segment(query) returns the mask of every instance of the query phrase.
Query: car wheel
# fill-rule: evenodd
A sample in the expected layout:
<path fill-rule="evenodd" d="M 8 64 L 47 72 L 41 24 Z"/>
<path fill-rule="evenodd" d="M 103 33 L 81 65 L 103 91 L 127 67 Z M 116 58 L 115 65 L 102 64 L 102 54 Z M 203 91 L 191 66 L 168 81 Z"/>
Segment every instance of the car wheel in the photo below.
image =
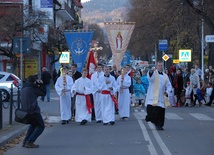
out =
<path fill-rule="evenodd" d="M 8 101 L 9 99 L 9 94 L 6 90 L 2 89 L 1 92 L 2 90 L 2 101 Z"/>

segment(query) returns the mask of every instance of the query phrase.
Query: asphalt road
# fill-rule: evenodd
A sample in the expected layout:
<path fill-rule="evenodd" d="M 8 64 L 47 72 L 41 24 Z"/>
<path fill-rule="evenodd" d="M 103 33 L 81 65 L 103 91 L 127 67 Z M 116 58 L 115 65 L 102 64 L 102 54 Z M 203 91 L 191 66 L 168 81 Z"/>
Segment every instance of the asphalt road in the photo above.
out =
<path fill-rule="evenodd" d="M 83 126 L 79 125 L 79 123 L 72 123 L 65 125 L 61 125 L 60 123 L 58 107 L 57 96 L 55 96 L 51 99 L 57 101 L 52 103 L 40 103 L 41 109 L 47 114 L 48 118 L 46 121 L 49 125 L 38 139 L 36 142 L 40 147 L 36 149 L 29 149 L 21 147 L 22 142 L 4 153 L 4 155 L 59 155 L 106 155 L 174 155 L 214 155 L 214 131 L 213 133 L 214 125 L 214 107 L 209 107 L 203 106 L 199 108 L 198 106 L 192 108 L 188 107 L 174 108 L 168 108 L 166 111 L 166 115 L 164 131 L 157 131 L 153 125 L 144 121 L 145 114 L 145 108 L 131 108 L 131 116 L 128 121 L 120 121 L 118 115 L 116 115 L 116 124 L 113 126 L 110 125 L 104 126 L 93 121 Z"/>

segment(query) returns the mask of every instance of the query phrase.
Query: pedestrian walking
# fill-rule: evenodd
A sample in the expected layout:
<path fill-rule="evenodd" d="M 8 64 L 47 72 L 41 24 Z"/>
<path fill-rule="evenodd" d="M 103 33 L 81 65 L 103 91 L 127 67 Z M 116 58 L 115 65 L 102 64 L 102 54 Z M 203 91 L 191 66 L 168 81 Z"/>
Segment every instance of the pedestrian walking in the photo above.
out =
<path fill-rule="evenodd" d="M 115 95 L 117 91 L 117 89 L 115 79 L 111 74 L 110 76 L 110 71 L 108 66 L 105 66 L 104 69 L 104 75 L 101 76 L 99 80 L 99 89 L 101 92 L 101 98 L 100 103 L 101 101 L 101 107 L 102 115 L 103 125 L 107 125 L 109 123 L 112 125 L 116 124 L 115 123 L 115 114 L 114 116 L 115 110 L 115 106 L 117 109 L 118 104 L 116 100 Z"/>
<path fill-rule="evenodd" d="M 147 115 L 145 119 L 146 119 L 147 122 L 151 121 L 155 125 L 157 130 L 165 130 L 163 129 L 165 117 L 165 112 L 166 104 L 164 99 L 164 95 L 167 95 L 167 92 L 171 91 L 172 89 L 171 83 L 168 77 L 164 72 L 163 74 L 163 63 L 160 61 L 158 61 L 156 67 L 158 68 L 156 69 L 153 67 L 147 74 L 148 79 L 150 83 L 147 93 L 146 100 L 145 104 L 146 104 Z"/>
<path fill-rule="evenodd" d="M 61 121 L 62 121 L 61 124 L 63 125 L 70 122 L 68 121 L 70 120 L 72 115 L 71 112 L 71 94 L 70 92 L 73 85 L 73 79 L 68 75 L 67 74 L 67 68 L 65 67 L 63 67 L 61 71 L 62 71 L 62 76 L 60 76 L 57 80 L 55 85 L 55 89 L 60 98 L 60 105 Z"/>
<path fill-rule="evenodd" d="M 130 115 L 130 94 L 129 89 L 131 85 L 131 78 L 128 74 L 127 72 L 127 68 L 123 66 L 121 74 L 117 79 L 118 96 L 118 103 L 119 115 L 122 120 L 127 119 Z"/>
<path fill-rule="evenodd" d="M 88 70 L 84 69 L 82 71 L 82 77 L 76 80 L 72 88 L 72 93 L 75 94 L 76 94 L 75 107 L 76 107 L 75 120 L 77 122 L 81 122 L 80 125 L 84 125 L 88 122 L 91 122 L 91 118 L 92 110 L 93 106 L 91 102 L 90 95 L 92 92 L 93 91 L 92 84 L 91 80 L 87 78 L 87 71 Z"/>
<path fill-rule="evenodd" d="M 97 65 L 97 70 L 96 72 L 92 74 L 91 78 L 93 89 L 93 96 L 94 104 L 95 118 L 97 123 L 101 123 L 102 122 L 102 118 L 101 103 L 102 105 L 101 100 L 101 90 L 99 88 L 99 81 L 98 83 L 99 78 L 101 78 L 104 74 L 104 72 L 102 70 L 102 65 L 100 64 Z"/>
<path fill-rule="evenodd" d="M 41 78 L 43 82 L 44 87 L 45 85 L 46 92 L 47 102 L 50 102 L 50 86 L 51 74 L 48 72 L 46 67 L 43 67 L 42 70 Z M 45 98 L 45 96 L 42 96 L 41 99 L 43 102 Z"/>
<path fill-rule="evenodd" d="M 46 91 L 41 80 L 36 80 L 36 78 L 34 75 L 30 75 L 27 79 L 27 81 L 21 90 L 20 94 L 22 95 L 20 96 L 22 109 L 28 112 L 28 117 L 29 123 L 30 125 L 28 129 L 22 145 L 23 147 L 30 148 L 37 148 L 40 146 L 35 144 L 34 143 L 42 133 L 45 127 L 42 116 L 41 115 L 40 107 L 39 106 L 37 100 L 39 96 L 44 96 L 46 95 Z"/>

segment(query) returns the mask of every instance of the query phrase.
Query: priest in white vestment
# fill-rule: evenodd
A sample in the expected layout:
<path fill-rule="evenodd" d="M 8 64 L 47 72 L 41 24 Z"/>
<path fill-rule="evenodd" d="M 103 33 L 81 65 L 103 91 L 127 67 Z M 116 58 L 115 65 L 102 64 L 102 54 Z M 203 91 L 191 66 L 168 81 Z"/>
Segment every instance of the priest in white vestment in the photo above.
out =
<path fill-rule="evenodd" d="M 128 117 L 130 117 L 130 95 L 129 88 L 131 84 L 131 77 L 127 74 L 127 70 L 125 66 L 124 68 L 123 66 L 121 74 L 117 79 L 117 83 L 118 93 L 119 91 L 118 96 L 118 103 L 119 115 L 122 120 L 127 120 Z"/>
<path fill-rule="evenodd" d="M 55 84 L 55 89 L 57 93 L 60 97 L 60 109 L 62 124 L 64 124 L 69 123 L 69 119 L 70 121 L 72 115 L 71 112 L 71 89 L 73 85 L 73 79 L 68 75 L 67 74 L 67 68 L 63 67 L 65 68 L 62 68 L 62 74 L 57 80 Z"/>
<path fill-rule="evenodd" d="M 160 62 L 157 62 L 156 69 L 153 67 L 147 74 L 148 79 L 149 81 L 149 85 L 146 97 L 145 106 L 146 104 L 147 111 L 146 122 L 151 121 L 155 125 L 157 130 L 163 130 L 165 115 L 165 108 L 167 107 L 166 103 L 168 103 L 166 99 L 165 99 L 168 93 L 166 92 L 170 92 L 172 89 L 171 83 L 168 77 L 163 71 L 163 64 L 160 60 Z"/>
<path fill-rule="evenodd" d="M 112 125 L 116 124 L 115 123 L 115 114 L 114 116 L 115 110 L 115 105 L 118 106 L 117 103 L 118 105 L 116 98 L 114 96 L 117 90 L 116 85 L 115 79 L 114 77 L 110 75 L 110 71 L 108 66 L 105 66 L 104 69 L 104 75 L 99 78 L 99 90 L 101 90 L 101 105 L 102 113 L 103 125 L 107 125 L 109 122 Z"/>
<path fill-rule="evenodd" d="M 101 91 L 99 90 L 99 86 L 98 79 L 104 75 L 104 72 L 102 70 L 102 65 L 100 64 L 97 65 L 97 70 L 96 72 L 92 74 L 91 79 L 93 87 L 93 94 L 94 104 L 95 118 L 97 123 L 101 123 L 102 121 L 101 103 Z"/>
<path fill-rule="evenodd" d="M 91 80 L 86 77 L 87 75 L 87 71 L 88 70 L 84 69 L 82 71 L 82 77 L 76 80 L 72 88 L 72 93 L 75 94 L 76 94 L 75 107 L 76 105 L 75 121 L 77 122 L 81 122 L 80 125 L 84 125 L 88 122 L 91 122 L 91 115 L 93 106 L 91 102 L 90 95 L 88 94 L 91 94 L 93 89 Z"/>

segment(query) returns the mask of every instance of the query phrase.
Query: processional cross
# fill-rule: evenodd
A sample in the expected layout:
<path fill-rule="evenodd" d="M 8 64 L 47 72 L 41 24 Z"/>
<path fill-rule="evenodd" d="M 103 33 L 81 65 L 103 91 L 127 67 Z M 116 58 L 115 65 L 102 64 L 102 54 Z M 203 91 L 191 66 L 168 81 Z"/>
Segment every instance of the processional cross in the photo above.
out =
<path fill-rule="evenodd" d="M 98 53 L 97 52 L 98 50 L 102 50 L 104 48 L 100 46 L 99 48 L 97 43 L 95 43 L 93 48 L 91 48 L 89 49 L 94 51 L 94 56 L 97 64 L 98 62 Z"/>

